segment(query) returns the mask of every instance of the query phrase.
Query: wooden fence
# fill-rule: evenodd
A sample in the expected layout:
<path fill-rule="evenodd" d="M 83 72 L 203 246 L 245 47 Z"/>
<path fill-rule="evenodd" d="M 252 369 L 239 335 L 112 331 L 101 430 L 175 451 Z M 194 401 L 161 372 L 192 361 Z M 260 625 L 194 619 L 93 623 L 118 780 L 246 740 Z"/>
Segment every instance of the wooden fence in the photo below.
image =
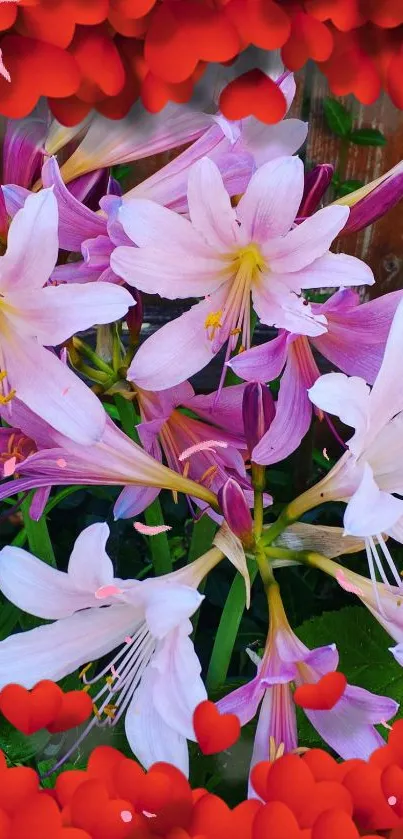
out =
<path fill-rule="evenodd" d="M 387 141 L 384 147 L 371 147 L 350 145 L 345 169 L 341 174 L 344 179 L 355 179 L 367 182 L 378 177 L 397 163 L 403 158 L 403 113 L 395 108 L 385 93 L 371 106 L 363 106 L 351 96 L 339 99 L 351 111 L 356 127 L 372 127 L 381 130 Z M 340 247 L 343 251 L 364 259 L 374 271 L 376 283 L 369 291 L 370 296 L 375 297 L 390 291 L 403 288 L 403 201 L 368 229 L 344 238 Z M 330 93 L 326 79 L 316 67 L 309 67 L 297 74 L 297 93 L 290 112 L 291 116 L 302 118 L 309 121 L 309 131 L 306 146 L 306 160 L 310 165 L 327 162 L 338 166 L 340 158 L 341 140 L 329 131 L 324 118 L 323 101 Z"/>

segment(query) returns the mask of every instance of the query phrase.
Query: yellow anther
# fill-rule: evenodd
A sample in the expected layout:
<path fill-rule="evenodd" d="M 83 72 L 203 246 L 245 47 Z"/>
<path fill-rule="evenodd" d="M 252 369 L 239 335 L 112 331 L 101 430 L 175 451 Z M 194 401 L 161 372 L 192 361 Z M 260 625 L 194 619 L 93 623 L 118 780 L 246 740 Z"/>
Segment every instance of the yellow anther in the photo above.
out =
<path fill-rule="evenodd" d="M 83 679 L 86 674 L 92 666 L 94 662 L 90 662 L 80 671 L 79 676 L 80 679 Z"/>
<path fill-rule="evenodd" d="M 98 708 L 94 702 L 93 705 L 93 709 L 94 713 L 98 720 L 102 718 L 102 716 L 99 711 Z"/>
<path fill-rule="evenodd" d="M 107 676 L 105 679 L 106 684 L 110 687 L 112 686 L 114 682 L 114 678 L 111 676 Z"/>
<path fill-rule="evenodd" d="M 284 754 L 285 748 L 284 742 L 277 745 L 275 740 L 273 736 L 269 736 L 269 761 L 272 762 L 276 760 Z"/>
<path fill-rule="evenodd" d="M 241 328 L 238 327 L 231 330 L 230 335 L 231 336 L 239 335 L 241 332 L 242 331 Z"/>
<path fill-rule="evenodd" d="M 245 350 L 246 349 L 244 345 L 241 344 L 238 350 L 238 354 L 243 353 Z"/>
<path fill-rule="evenodd" d="M 207 335 L 211 341 L 214 337 L 216 330 L 222 327 L 221 321 L 223 314 L 222 310 L 219 310 L 215 312 L 210 312 L 208 316 L 206 317 L 204 325 L 206 330 L 210 330 Z"/>
<path fill-rule="evenodd" d="M 117 708 L 115 705 L 109 704 L 104 707 L 103 712 L 106 716 L 112 719 L 113 719 L 116 714 Z"/>
<path fill-rule="evenodd" d="M 81 692 L 88 693 L 89 691 L 91 686 L 89 685 L 84 686 L 81 690 L 83 691 Z"/>
<path fill-rule="evenodd" d="M 199 480 L 199 483 L 204 483 L 208 488 L 211 484 L 212 480 L 216 473 L 218 469 L 217 465 L 212 465 L 205 471 Z"/>

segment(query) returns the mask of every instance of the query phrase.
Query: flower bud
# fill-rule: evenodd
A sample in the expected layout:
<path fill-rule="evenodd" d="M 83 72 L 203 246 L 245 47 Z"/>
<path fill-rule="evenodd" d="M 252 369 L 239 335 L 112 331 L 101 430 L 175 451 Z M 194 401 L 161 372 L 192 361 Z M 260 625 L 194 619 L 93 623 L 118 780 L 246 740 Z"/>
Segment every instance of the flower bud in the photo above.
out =
<path fill-rule="evenodd" d="M 242 408 L 243 416 L 244 432 L 249 453 L 251 455 L 255 447 L 269 429 L 275 416 L 275 404 L 271 393 L 267 386 L 257 382 L 252 382 L 247 384 L 244 391 Z"/>
<path fill-rule="evenodd" d="M 317 209 L 319 204 L 331 181 L 334 171 L 333 165 L 329 164 L 320 164 L 305 175 L 304 191 L 300 207 L 297 214 L 298 217 L 306 217 L 312 215 Z"/>
<path fill-rule="evenodd" d="M 254 542 L 253 531 L 253 520 L 244 494 L 238 483 L 230 477 L 221 488 L 218 493 L 218 497 L 222 513 L 230 529 L 241 541 L 244 546 L 248 548 L 253 546 Z"/>
<path fill-rule="evenodd" d="M 340 235 L 359 231 L 372 224 L 396 205 L 403 198 L 403 161 L 401 161 L 382 176 L 334 202 L 329 206 L 340 205 L 350 207 L 350 213 L 347 222 Z"/>

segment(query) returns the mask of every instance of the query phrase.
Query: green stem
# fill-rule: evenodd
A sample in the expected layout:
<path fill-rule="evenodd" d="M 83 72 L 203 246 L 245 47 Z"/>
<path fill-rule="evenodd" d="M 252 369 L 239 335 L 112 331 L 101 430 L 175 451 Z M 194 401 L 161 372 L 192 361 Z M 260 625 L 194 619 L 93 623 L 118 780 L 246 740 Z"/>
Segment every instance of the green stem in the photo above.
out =
<path fill-rule="evenodd" d="M 157 576 L 168 573 L 172 571 L 172 562 L 167 534 L 165 531 L 161 533 L 150 537 L 150 548 L 155 575 Z M 159 526 L 164 524 L 162 509 L 158 497 L 145 509 L 144 514 L 147 525 L 154 527 Z"/>
<path fill-rule="evenodd" d="M 206 679 L 206 687 L 209 692 L 215 691 L 225 683 L 233 650 L 246 603 L 245 596 L 245 582 L 238 573 L 233 582 L 224 607 L 216 635 Z M 253 560 L 248 560 L 248 569 L 252 586 L 258 571 L 257 563 Z"/>
<path fill-rule="evenodd" d="M 213 520 L 205 515 L 194 523 L 188 556 L 188 564 L 194 561 L 207 552 L 211 546 L 215 531 L 217 526 Z M 193 630 L 191 637 L 193 641 L 197 630 L 200 617 L 200 607 L 192 618 Z M 207 580 L 207 575 L 201 582 L 198 588 L 200 595 L 204 593 Z"/>
<path fill-rule="evenodd" d="M 97 354 L 90 346 L 80 339 L 74 336 L 73 341 L 73 345 L 75 349 L 80 351 L 82 355 L 86 356 L 98 370 L 102 371 L 110 377 L 115 378 L 115 373 L 112 367 L 103 360 Z"/>
<path fill-rule="evenodd" d="M 258 541 L 262 533 L 263 527 L 263 516 L 264 512 L 263 503 L 263 492 L 255 490 L 254 495 L 254 532 L 255 540 Z"/>
<path fill-rule="evenodd" d="M 31 519 L 29 511 L 32 501 L 32 493 L 22 501 L 21 508 L 24 523 L 24 527 L 27 535 L 30 551 L 36 556 L 43 560 L 48 564 L 56 568 L 56 562 L 51 542 L 48 531 L 45 515 L 42 515 L 38 522 Z"/>

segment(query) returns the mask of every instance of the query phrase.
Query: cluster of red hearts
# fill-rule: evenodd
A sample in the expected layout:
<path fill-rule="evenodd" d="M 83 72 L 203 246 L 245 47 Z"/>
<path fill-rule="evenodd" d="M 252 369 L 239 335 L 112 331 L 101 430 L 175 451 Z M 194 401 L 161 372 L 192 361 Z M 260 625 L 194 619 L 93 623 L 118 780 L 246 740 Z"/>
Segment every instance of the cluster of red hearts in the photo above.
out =
<path fill-rule="evenodd" d="M 373 839 L 377 836 L 403 839 L 403 719 L 390 729 L 388 744 L 375 751 L 368 762 L 356 759 L 339 762 L 321 749 L 304 750 L 302 754 L 290 754 L 256 764 L 252 769 L 250 781 L 255 795 L 231 809 L 222 798 L 204 788 L 192 788 L 185 776 L 170 763 L 154 763 L 147 772 L 136 762 L 111 746 L 98 746 L 90 754 L 86 768 L 61 770 L 53 782 L 40 778 L 31 766 L 10 766 L 0 751 L 0 839 L 158 839 L 304 839 Z M 1 707 L 10 721 L 15 718 L 17 727 L 31 733 L 41 727 L 59 731 L 83 720 L 71 699 L 77 692 L 62 693 L 61 701 L 53 682 L 41 682 L 30 691 L 17 693 L 15 684 L 8 686 L 0 693 Z M 194 726 L 200 749 L 205 754 L 212 754 L 233 746 L 240 734 L 239 720 L 232 714 L 220 715 L 214 703 L 205 701 L 195 709 Z M 71 704 L 65 706 L 62 720 L 63 702 L 69 696 Z M 12 710 L 13 698 L 19 710 Z"/>
<path fill-rule="evenodd" d="M 192 789 L 188 781 L 180 771 L 168 763 L 154 763 L 146 773 L 137 763 L 110 746 L 98 746 L 91 752 L 86 769 L 60 771 L 53 786 L 42 787 L 37 773 L 30 767 L 7 767 L 4 757 L 0 755 L 0 839 L 97 839 L 242 839 L 357 839 L 361 836 L 371 839 L 379 835 L 400 839 L 403 835 L 403 721 L 399 721 L 391 729 L 388 744 L 375 752 L 369 762 L 354 759 L 339 764 L 327 753 L 318 749 L 306 751 L 302 756 L 291 754 L 257 764 L 252 771 L 251 782 L 257 797 L 243 801 L 232 809 L 218 796 L 203 788 Z"/>
<path fill-rule="evenodd" d="M 403 106 L 403 0 L 14 0 L 0 0 L 0 45 L 4 67 L 0 79 L 0 113 L 13 119 L 29 114 L 41 96 L 47 96 L 53 114 L 65 125 L 75 125 L 94 108 L 109 118 L 122 119 L 138 98 L 150 112 L 159 112 L 169 100 L 183 104 L 191 98 L 194 86 L 210 62 L 231 63 L 251 45 L 269 51 L 281 48 L 284 65 L 292 71 L 300 69 L 311 57 L 328 77 L 333 94 L 353 93 L 366 104 L 376 100 L 383 85 L 398 108 Z M 285 114 L 286 102 L 277 85 L 257 67 L 232 79 L 221 94 L 220 108 L 230 120 L 253 113 L 264 122 L 277 122 Z"/>
<path fill-rule="evenodd" d="M 89 718 L 93 710 L 93 704 L 89 694 L 81 690 L 76 690 L 64 692 L 60 686 L 49 680 L 41 680 L 30 691 L 18 684 L 9 684 L 0 691 L 0 712 L 14 727 L 26 735 L 30 735 L 45 728 L 52 734 L 66 731 L 83 723 Z"/>

